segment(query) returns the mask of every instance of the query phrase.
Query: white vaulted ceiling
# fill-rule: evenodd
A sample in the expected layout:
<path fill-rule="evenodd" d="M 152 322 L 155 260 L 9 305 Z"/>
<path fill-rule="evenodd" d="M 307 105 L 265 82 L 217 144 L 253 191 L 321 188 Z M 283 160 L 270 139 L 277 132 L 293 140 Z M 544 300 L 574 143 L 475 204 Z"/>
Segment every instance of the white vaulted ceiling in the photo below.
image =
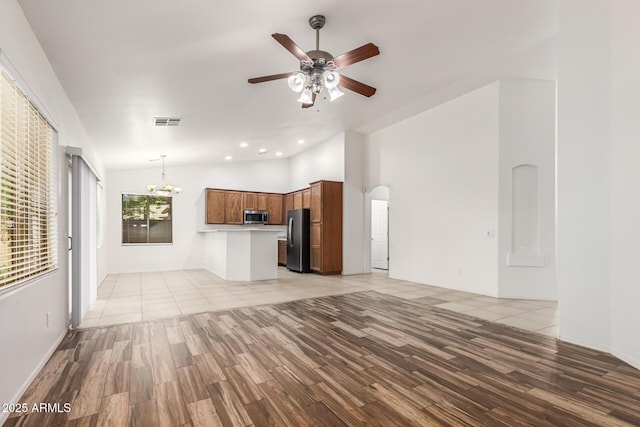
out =
<path fill-rule="evenodd" d="M 170 165 L 221 162 L 230 154 L 234 161 L 274 158 L 278 150 L 287 156 L 345 130 L 372 131 L 499 78 L 555 78 L 556 1 L 548 0 L 317 0 L 309 3 L 296 0 L 261 1 L 255 0 L 218 1 L 204 0 L 120 0 L 98 1 L 74 0 L 20 0 L 23 10 L 107 169 L 122 169 L 155 166 L 147 160 L 164 153 Z M 322 99 L 312 108 L 303 110 L 284 80 L 248 85 L 247 78 L 297 70 L 299 61 L 269 36 L 274 32 L 285 33 L 306 51 L 314 48 L 315 34 L 308 24 L 308 17 L 323 13 L 328 20 L 320 36 L 320 48 L 337 55 L 371 41 L 380 47 L 381 55 L 346 68 L 340 72 L 379 89 L 371 99 L 349 91 L 334 103 Z M 183 122 L 177 127 L 153 127 L 155 116 L 181 117 Z M 257 155 L 258 148 L 268 148 L 267 154 Z M 243 140 L 250 144 L 245 150 L 238 147 Z M 296 144 L 302 138 L 307 144 Z"/>

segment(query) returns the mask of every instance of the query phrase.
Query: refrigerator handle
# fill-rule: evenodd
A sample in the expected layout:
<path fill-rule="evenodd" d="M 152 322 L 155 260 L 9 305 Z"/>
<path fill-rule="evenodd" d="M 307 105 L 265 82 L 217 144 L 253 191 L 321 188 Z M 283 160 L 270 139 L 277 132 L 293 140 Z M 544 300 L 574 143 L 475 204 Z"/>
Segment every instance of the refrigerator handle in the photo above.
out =
<path fill-rule="evenodd" d="M 288 242 L 290 247 L 293 247 L 293 235 L 292 237 L 293 229 L 293 218 L 291 217 L 289 218 L 288 231 Z"/>

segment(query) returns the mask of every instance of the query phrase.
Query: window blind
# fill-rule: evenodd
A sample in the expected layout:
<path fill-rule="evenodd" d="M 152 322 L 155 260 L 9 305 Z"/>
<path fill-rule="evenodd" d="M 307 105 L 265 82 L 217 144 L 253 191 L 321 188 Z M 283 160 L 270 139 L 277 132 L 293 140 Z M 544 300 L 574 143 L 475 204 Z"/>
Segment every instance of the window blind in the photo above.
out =
<path fill-rule="evenodd" d="M 57 213 L 56 174 L 54 152 L 56 132 L 8 75 L 0 69 L 0 288 L 19 283 L 57 268 Z"/>

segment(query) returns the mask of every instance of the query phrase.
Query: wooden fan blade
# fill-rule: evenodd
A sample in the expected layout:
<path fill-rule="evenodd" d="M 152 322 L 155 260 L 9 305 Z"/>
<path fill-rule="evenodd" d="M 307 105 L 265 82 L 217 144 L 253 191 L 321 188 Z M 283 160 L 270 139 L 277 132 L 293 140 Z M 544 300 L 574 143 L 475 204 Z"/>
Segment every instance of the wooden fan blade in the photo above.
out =
<path fill-rule="evenodd" d="M 308 104 L 302 104 L 302 108 L 309 108 L 313 106 L 315 102 L 316 98 L 316 94 L 314 92 L 312 95 L 312 103 Z"/>
<path fill-rule="evenodd" d="M 274 80 L 280 79 L 287 78 L 296 72 L 289 72 L 287 73 L 283 73 L 253 78 L 248 79 L 248 82 L 252 84 L 264 82 Z"/>
<path fill-rule="evenodd" d="M 303 61 L 312 61 L 310 57 L 290 38 L 286 34 L 275 33 L 271 36 L 277 41 L 286 49 L 294 55 L 298 60 Z"/>
<path fill-rule="evenodd" d="M 374 56 L 378 56 L 380 52 L 379 49 L 374 43 L 369 43 L 345 53 L 344 53 L 332 59 L 337 67 L 342 68 L 355 63 L 365 60 Z"/>
<path fill-rule="evenodd" d="M 370 97 L 375 94 L 376 88 L 367 85 L 363 83 L 340 74 L 340 80 L 338 85 L 343 88 L 353 91 L 367 97 Z"/>

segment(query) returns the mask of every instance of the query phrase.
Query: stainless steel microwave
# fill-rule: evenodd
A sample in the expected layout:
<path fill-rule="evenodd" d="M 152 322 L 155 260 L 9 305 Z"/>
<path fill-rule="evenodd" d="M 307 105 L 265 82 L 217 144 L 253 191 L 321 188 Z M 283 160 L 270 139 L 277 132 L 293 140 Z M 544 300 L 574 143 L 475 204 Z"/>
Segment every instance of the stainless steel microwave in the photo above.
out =
<path fill-rule="evenodd" d="M 268 224 L 268 211 L 264 211 L 244 210 L 244 224 Z"/>

